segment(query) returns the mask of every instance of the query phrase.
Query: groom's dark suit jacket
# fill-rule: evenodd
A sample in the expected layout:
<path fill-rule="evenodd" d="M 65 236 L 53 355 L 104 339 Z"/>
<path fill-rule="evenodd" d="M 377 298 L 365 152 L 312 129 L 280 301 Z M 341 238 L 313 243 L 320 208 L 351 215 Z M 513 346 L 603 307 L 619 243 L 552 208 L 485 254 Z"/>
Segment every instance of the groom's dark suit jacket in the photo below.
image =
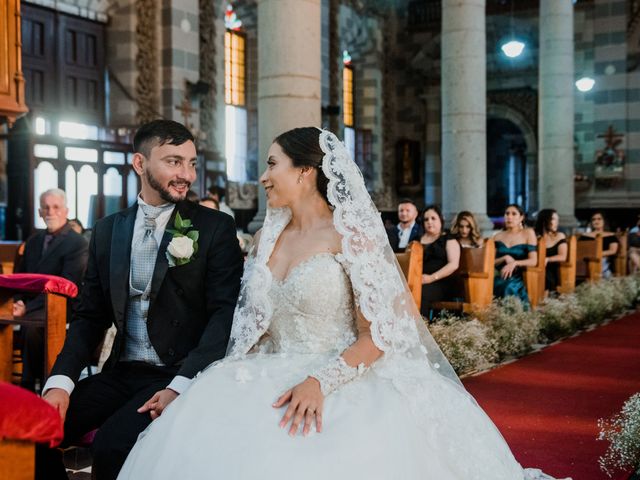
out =
<path fill-rule="evenodd" d="M 147 325 L 150 341 L 164 364 L 180 375 L 190 378 L 209 364 L 225 355 L 243 267 L 243 260 L 236 235 L 235 224 L 231 217 L 223 213 L 187 202 L 177 203 L 166 229 L 173 229 L 175 215 L 179 211 L 183 219 L 191 219 L 195 230 L 199 231 L 199 251 L 187 265 L 169 267 L 165 252 L 173 234 L 165 231 L 158 253 L 152 280 Z M 51 374 L 68 376 L 75 382 L 102 340 L 106 330 L 114 323 L 118 329 L 113 348 L 104 370 L 114 367 L 124 351 L 126 306 L 129 296 L 129 277 L 131 246 L 137 207 L 136 205 L 96 222 L 89 249 L 89 260 L 80 302 L 62 351 L 58 357 Z"/>

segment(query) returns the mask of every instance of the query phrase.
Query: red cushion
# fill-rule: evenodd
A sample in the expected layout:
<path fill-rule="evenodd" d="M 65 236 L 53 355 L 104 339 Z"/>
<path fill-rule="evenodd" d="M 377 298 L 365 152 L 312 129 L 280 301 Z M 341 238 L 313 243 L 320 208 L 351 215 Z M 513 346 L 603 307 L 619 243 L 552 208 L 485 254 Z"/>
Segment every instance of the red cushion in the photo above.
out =
<path fill-rule="evenodd" d="M 5 288 L 13 291 L 39 293 L 53 293 L 63 295 L 74 299 L 78 293 L 78 289 L 74 282 L 58 276 L 41 274 L 19 273 L 17 274 L 0 274 L 0 288 Z"/>
<path fill-rule="evenodd" d="M 54 447 L 62 441 L 63 435 L 63 424 L 60 416 L 56 409 L 32 392 L 5 382 L 0 382 L 0 439 L 25 440 L 40 443 L 49 443 L 50 447 Z"/>

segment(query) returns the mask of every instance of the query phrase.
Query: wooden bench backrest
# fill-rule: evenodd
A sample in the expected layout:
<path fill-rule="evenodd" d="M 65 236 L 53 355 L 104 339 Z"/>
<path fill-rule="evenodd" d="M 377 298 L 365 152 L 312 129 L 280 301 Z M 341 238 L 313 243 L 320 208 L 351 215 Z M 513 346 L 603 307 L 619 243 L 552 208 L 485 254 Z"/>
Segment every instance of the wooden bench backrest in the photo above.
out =
<path fill-rule="evenodd" d="M 627 275 L 627 269 L 628 261 L 627 263 L 628 245 L 628 230 L 622 232 L 616 233 L 616 236 L 619 242 L 618 252 L 614 258 L 615 265 L 614 266 L 614 271 L 616 276 L 623 276 Z"/>
<path fill-rule="evenodd" d="M 0 241 L 0 264 L 2 267 L 2 273 L 6 274 L 14 272 L 14 264 L 19 257 L 21 257 L 24 250 L 24 243 L 17 241 Z"/>
<path fill-rule="evenodd" d="M 574 234 L 567 238 L 567 246 L 568 248 L 566 261 L 559 264 L 559 284 L 556 290 L 560 293 L 565 293 L 563 294 L 571 293 L 575 290 L 576 278 L 576 271 L 577 263 L 576 265 L 577 253 L 577 238 Z"/>
<path fill-rule="evenodd" d="M 11 382 L 13 370 L 13 326 L 23 324 L 44 326 L 44 367 L 45 377 L 48 376 L 58 355 L 62 349 L 66 335 L 67 303 L 66 297 L 52 293 L 44 293 L 45 303 L 41 318 L 35 319 L 26 317 L 14 319 L 12 313 L 14 291 L 0 287 L 0 381 Z"/>
<path fill-rule="evenodd" d="M 481 248 L 462 248 L 461 251 L 460 263 L 458 271 L 462 274 L 465 274 L 469 272 L 476 272 L 474 273 L 487 272 L 494 267 L 488 263 L 487 248 L 487 242 L 493 239 L 485 239 Z"/>
<path fill-rule="evenodd" d="M 495 261 L 495 241 L 491 238 L 484 239 L 482 247 L 478 248 L 465 248 L 461 250 L 461 258 L 459 272 L 463 281 L 465 292 L 465 303 L 479 307 L 487 306 L 491 303 L 493 296 L 493 286 L 495 269 L 494 265 Z"/>
<path fill-rule="evenodd" d="M 420 309 L 421 302 L 422 288 L 423 251 L 423 247 L 421 243 L 417 241 L 411 241 L 404 253 L 396 253 L 396 257 L 399 263 L 418 309 Z"/>
<path fill-rule="evenodd" d="M 592 240 L 577 240 L 576 278 L 591 281 L 596 281 L 600 279 L 602 272 L 602 255 L 603 249 L 602 236 L 598 235 Z"/>
<path fill-rule="evenodd" d="M 541 302 L 544 297 L 545 287 L 545 273 L 546 251 L 546 245 L 543 237 L 537 240 L 536 253 L 537 251 L 537 262 L 535 266 L 531 267 L 525 267 L 524 272 L 524 278 L 530 303 L 534 308 Z"/>

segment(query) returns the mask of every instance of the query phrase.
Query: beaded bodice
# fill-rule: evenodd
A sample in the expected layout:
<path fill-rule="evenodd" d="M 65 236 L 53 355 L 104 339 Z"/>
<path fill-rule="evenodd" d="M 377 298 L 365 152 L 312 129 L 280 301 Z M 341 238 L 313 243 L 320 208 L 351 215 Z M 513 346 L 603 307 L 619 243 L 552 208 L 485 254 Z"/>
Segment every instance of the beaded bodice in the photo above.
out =
<path fill-rule="evenodd" d="M 268 331 L 273 352 L 318 353 L 333 351 L 341 352 L 356 340 L 355 320 L 353 295 L 349 279 L 340 262 L 341 256 L 328 253 L 314 254 L 294 267 L 284 280 L 273 279 L 269 294 L 273 304 L 274 311 Z"/>

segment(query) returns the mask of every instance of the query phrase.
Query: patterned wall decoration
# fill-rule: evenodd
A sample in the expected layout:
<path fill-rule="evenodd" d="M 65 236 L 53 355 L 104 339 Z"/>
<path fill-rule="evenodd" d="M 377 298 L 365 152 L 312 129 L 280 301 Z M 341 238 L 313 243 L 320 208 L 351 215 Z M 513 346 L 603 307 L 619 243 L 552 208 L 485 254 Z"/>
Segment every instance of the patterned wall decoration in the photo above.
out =
<path fill-rule="evenodd" d="M 156 0 L 135 0 L 137 18 L 136 35 L 137 52 L 135 62 L 138 72 L 135 87 L 135 94 L 137 106 L 136 119 L 137 124 L 144 123 L 157 118 L 158 105 L 157 86 L 156 80 L 158 71 L 156 42 L 157 4 Z"/>
<path fill-rule="evenodd" d="M 215 118 L 217 89 L 216 76 L 217 71 L 216 64 L 216 55 L 218 47 L 216 33 L 216 20 L 218 13 L 215 2 L 211 0 L 199 0 L 199 81 L 207 85 L 207 93 L 201 96 L 199 109 L 200 113 L 200 129 L 203 133 L 201 140 L 203 147 L 216 157 L 218 157 L 216 142 L 211 138 L 216 126 L 216 116 Z"/>

